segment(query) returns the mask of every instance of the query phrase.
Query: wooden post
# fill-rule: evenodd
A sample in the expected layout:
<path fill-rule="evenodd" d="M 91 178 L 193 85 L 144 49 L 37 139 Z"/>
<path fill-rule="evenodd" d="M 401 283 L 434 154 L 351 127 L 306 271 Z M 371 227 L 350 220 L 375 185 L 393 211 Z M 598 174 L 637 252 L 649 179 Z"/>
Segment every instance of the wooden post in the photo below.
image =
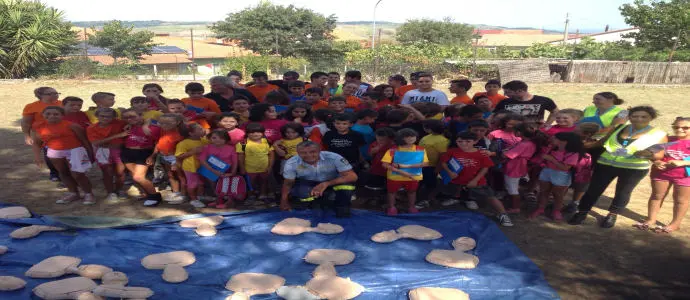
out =
<path fill-rule="evenodd" d="M 196 65 L 194 61 L 194 37 L 193 28 L 190 28 L 190 36 L 191 48 L 190 59 L 192 62 L 192 68 L 193 81 L 196 81 Z"/>

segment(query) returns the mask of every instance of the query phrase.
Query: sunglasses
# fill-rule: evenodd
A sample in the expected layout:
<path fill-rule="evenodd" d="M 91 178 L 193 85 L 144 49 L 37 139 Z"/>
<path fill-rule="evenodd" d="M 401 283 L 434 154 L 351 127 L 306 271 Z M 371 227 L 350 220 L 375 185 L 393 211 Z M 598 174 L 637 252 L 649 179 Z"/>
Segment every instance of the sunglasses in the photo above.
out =
<path fill-rule="evenodd" d="M 55 92 L 53 93 L 44 93 L 41 95 L 46 95 L 48 96 L 55 95 L 59 95 L 62 93 Z"/>
<path fill-rule="evenodd" d="M 690 126 L 672 126 L 671 128 L 674 130 L 683 129 L 685 131 L 690 131 Z"/>

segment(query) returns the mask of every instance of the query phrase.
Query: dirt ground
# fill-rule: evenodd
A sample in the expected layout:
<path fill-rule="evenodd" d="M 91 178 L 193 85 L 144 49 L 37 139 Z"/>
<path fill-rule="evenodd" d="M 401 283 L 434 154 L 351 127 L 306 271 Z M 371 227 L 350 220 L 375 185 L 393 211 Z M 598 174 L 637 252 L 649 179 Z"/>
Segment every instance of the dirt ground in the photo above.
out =
<path fill-rule="evenodd" d="M 631 203 L 619 219 L 616 228 L 606 230 L 598 227 L 595 222 L 604 216 L 612 195 L 612 189 L 608 190 L 586 222 L 581 227 L 554 223 L 546 219 L 529 221 L 523 216 L 514 217 L 514 228 L 502 228 L 503 232 L 542 269 L 548 281 L 559 293 L 563 299 L 690 299 L 690 221 L 686 220 L 685 228 L 669 236 L 639 231 L 631 226 L 635 222 L 643 219 L 647 210 L 647 199 L 650 193 L 649 180 L 644 180 L 635 190 Z M 90 95 L 98 90 L 117 93 L 117 106 L 124 107 L 132 96 L 139 95 L 143 82 L 129 81 L 0 81 L 0 102 L 2 106 L 0 124 L 0 202 L 21 203 L 37 214 L 68 216 L 111 216 L 148 219 L 174 215 L 214 211 L 205 209 L 197 210 L 188 205 L 164 205 L 154 208 L 145 208 L 135 200 L 116 206 L 97 205 L 88 207 L 80 204 L 56 205 L 53 200 L 62 193 L 48 179 L 47 170 L 39 170 L 32 162 L 30 147 L 24 145 L 18 121 L 24 104 L 34 101 L 32 90 L 39 86 L 52 86 L 62 93 L 61 97 L 73 95 L 85 98 L 88 107 Z M 592 94 L 602 91 L 613 91 L 627 101 L 626 105 L 651 104 L 662 112 L 655 125 L 670 131 L 670 124 L 677 115 L 690 116 L 687 97 L 690 93 L 690 86 L 617 85 L 603 84 L 532 84 L 530 89 L 533 93 L 553 98 L 561 108 L 583 108 L 591 103 Z M 162 82 L 167 97 L 182 97 L 184 82 Z M 99 171 L 94 169 L 90 173 L 97 198 L 104 197 Z M 667 201 L 660 215 L 660 219 L 664 224 L 671 220 L 671 201 Z"/>

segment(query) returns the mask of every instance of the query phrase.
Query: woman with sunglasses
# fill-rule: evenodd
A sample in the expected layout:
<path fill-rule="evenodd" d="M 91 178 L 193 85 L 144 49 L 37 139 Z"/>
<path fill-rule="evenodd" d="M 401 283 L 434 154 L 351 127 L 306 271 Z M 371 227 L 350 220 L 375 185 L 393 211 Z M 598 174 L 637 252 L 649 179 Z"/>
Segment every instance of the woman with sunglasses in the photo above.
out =
<path fill-rule="evenodd" d="M 650 149 L 649 155 L 653 157 L 654 161 L 651 173 L 651 179 L 652 193 L 649 200 L 648 207 L 648 217 L 647 221 L 635 224 L 638 229 L 645 230 L 652 228 L 655 233 L 670 233 L 680 229 L 681 222 L 687 212 L 690 201 L 690 117 L 677 117 L 672 126 L 675 136 L 669 137 L 669 143 Z M 673 186 L 673 217 L 671 222 L 665 226 L 656 226 L 657 219 L 657 215 L 661 207 L 666 196 L 670 190 Z"/>
<path fill-rule="evenodd" d="M 56 106 L 60 107 L 63 105 L 59 99 L 60 94 L 53 87 L 42 86 L 44 87 L 39 87 L 34 90 L 34 96 L 39 100 L 28 104 L 24 108 L 22 114 L 21 127 L 24 134 L 24 140 L 27 145 L 32 146 L 34 140 L 32 136 L 32 129 L 35 125 L 46 121 L 43 115 L 44 109 L 50 106 Z M 50 160 L 47 156 L 47 147 L 43 147 L 43 157 L 44 155 L 46 165 L 50 171 L 50 180 L 56 182 L 60 181 L 58 170 L 53 166 Z"/>
<path fill-rule="evenodd" d="M 616 127 L 598 142 L 605 150 L 595 165 L 589 188 L 578 205 L 578 212 L 568 222 L 572 225 L 579 225 L 585 220 L 589 212 L 612 181 L 617 178 L 615 193 L 609 209 L 609 213 L 599 225 L 604 228 L 610 228 L 615 226 L 618 213 L 625 209 L 630 200 L 633 190 L 649 172 L 653 158 L 648 148 L 667 142 L 667 134 L 663 131 L 650 125 L 651 121 L 657 117 L 657 111 L 651 106 L 639 106 L 629 109 L 629 116 L 630 124 Z"/>

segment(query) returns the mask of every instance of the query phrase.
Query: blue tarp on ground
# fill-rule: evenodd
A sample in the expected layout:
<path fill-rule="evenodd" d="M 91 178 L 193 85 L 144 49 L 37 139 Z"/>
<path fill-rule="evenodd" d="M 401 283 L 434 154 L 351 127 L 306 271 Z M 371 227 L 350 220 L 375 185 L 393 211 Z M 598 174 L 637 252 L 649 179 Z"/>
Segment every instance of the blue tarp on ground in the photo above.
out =
<path fill-rule="evenodd" d="M 357 255 L 355 261 L 349 265 L 335 267 L 341 277 L 348 277 L 364 286 L 367 290 L 356 299 L 407 299 L 407 292 L 411 289 L 424 286 L 457 288 L 469 293 L 472 299 L 557 299 L 558 295 L 546 282 L 541 271 L 504 235 L 494 223 L 482 215 L 468 212 L 434 212 L 393 218 L 369 211 L 354 211 L 351 219 L 336 219 L 330 216 L 322 217 L 308 211 L 288 213 L 269 210 L 228 214 L 215 237 L 198 237 L 191 228 L 179 228 L 174 219 L 158 220 L 134 226 L 106 229 L 76 229 L 64 232 L 48 232 L 29 240 L 14 240 L 8 237 L 10 232 L 26 224 L 55 223 L 47 217 L 0 222 L 0 245 L 9 246 L 9 252 L 0 257 L 0 276 L 7 275 L 20 277 L 27 281 L 27 288 L 13 292 L 0 292 L 0 299 L 32 299 L 32 288 L 51 279 L 26 279 L 23 274 L 32 265 L 50 256 L 63 255 L 80 257 L 83 264 L 102 264 L 127 274 L 130 279 L 129 286 L 142 286 L 152 288 L 156 294 L 151 299 L 224 299 L 232 293 L 223 287 L 232 275 L 244 272 L 256 272 L 274 274 L 285 277 L 288 285 L 302 285 L 310 279 L 315 266 L 305 263 L 302 259 L 309 250 L 317 248 L 334 248 L 351 250 Z M 191 278 L 180 284 L 168 284 L 161 279 L 162 270 L 146 270 L 139 261 L 148 254 L 186 249 L 196 254 L 197 262 L 187 268 Z M 479 267 L 472 270 L 451 269 L 427 263 L 424 258 L 432 249 L 452 249 L 450 241 L 462 236 L 468 236 L 477 240 L 477 248 L 469 252 L 480 257 Z M 324 235 L 310 232 L 299 236 L 278 236 L 270 233 L 271 226 L 288 216 L 309 219 L 314 223 L 328 222 L 342 225 L 346 231 L 338 235 Z M 444 238 L 433 241 L 400 240 L 390 244 L 377 244 L 369 240 L 373 234 L 408 224 L 416 224 L 439 230 Z M 279 299 L 274 295 L 253 296 L 253 299 Z"/>

